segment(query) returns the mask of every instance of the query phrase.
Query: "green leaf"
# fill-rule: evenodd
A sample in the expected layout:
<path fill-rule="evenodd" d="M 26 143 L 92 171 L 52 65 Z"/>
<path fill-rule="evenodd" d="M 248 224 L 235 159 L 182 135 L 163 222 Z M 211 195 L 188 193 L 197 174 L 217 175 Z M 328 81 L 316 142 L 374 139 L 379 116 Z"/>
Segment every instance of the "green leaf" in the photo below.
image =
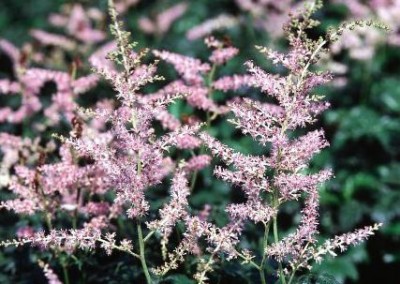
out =
<path fill-rule="evenodd" d="M 400 87 L 398 83 L 398 78 L 385 78 L 380 82 L 376 83 L 373 87 L 374 100 L 376 104 L 382 106 L 386 111 L 390 111 L 400 113 Z"/>
<path fill-rule="evenodd" d="M 386 226 L 382 229 L 383 233 L 390 235 L 396 236 L 400 236 L 400 221 L 393 223 Z"/>
<path fill-rule="evenodd" d="M 369 174 L 362 172 L 361 172 L 347 178 L 343 189 L 343 193 L 344 197 L 348 200 L 352 199 L 355 193 L 359 190 L 372 189 L 372 190 L 379 189 L 380 187 L 380 182 L 373 176 Z"/>
<path fill-rule="evenodd" d="M 318 274 L 311 273 L 308 275 L 304 275 L 298 278 L 294 283 L 299 284 L 339 284 L 339 282 L 335 280 L 335 279 L 332 275 L 326 274 L 328 273 Z"/>

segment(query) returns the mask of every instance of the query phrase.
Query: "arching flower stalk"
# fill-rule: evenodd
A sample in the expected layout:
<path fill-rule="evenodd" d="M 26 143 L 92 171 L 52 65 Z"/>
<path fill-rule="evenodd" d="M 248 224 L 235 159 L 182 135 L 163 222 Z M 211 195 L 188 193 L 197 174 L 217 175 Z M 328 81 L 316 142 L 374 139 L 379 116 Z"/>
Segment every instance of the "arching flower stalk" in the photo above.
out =
<path fill-rule="evenodd" d="M 278 52 L 262 47 L 257 47 L 265 56 L 275 64 L 283 66 L 287 71 L 287 75 L 271 74 L 266 72 L 252 62 L 246 63 L 250 74 L 223 78 L 214 84 L 222 90 L 238 89 L 242 84 L 258 88 L 276 103 L 262 103 L 258 101 L 247 99 L 232 102 L 229 106 L 236 117 L 230 121 L 243 132 L 270 149 L 268 156 L 249 156 L 238 153 L 217 141 L 206 133 L 201 133 L 200 137 L 212 154 L 234 169 L 215 167 L 214 174 L 219 178 L 240 187 L 246 195 L 246 202 L 238 204 L 231 204 L 226 210 L 230 216 L 231 220 L 228 226 L 236 225 L 242 228 L 247 222 L 262 223 L 265 229 L 261 263 L 257 264 L 247 254 L 238 252 L 232 255 L 227 250 L 228 256 L 240 257 L 245 261 L 250 263 L 259 270 L 262 282 L 265 283 L 265 268 L 268 257 L 277 260 L 279 267 L 278 274 L 281 283 L 291 283 L 297 270 L 304 268 L 311 268 L 313 260 L 319 262 L 326 251 L 334 255 L 333 249 L 340 247 L 343 251 L 348 245 L 356 244 L 379 228 L 379 224 L 359 230 L 349 235 L 338 236 L 322 245 L 317 243 L 318 227 L 318 210 L 319 202 L 318 185 L 331 178 L 332 174 L 329 169 L 312 174 L 306 169 L 312 157 L 329 145 L 324 136 L 323 130 L 314 130 L 296 138 L 292 138 L 298 129 L 308 127 L 315 123 L 318 115 L 330 106 L 323 100 L 323 96 L 314 94 L 313 89 L 328 82 L 331 78 L 330 74 L 316 71 L 311 67 L 319 61 L 321 55 L 327 51 L 326 46 L 328 42 L 336 41 L 343 30 L 358 25 L 365 25 L 365 22 L 351 23 L 340 27 L 338 31 L 329 30 L 325 38 L 314 40 L 307 37 L 307 30 L 315 27 L 320 23 L 312 18 L 313 13 L 322 6 L 321 0 L 307 4 L 305 9 L 296 16 L 292 16 L 290 23 L 286 25 L 285 31 L 290 47 L 287 54 Z M 285 202 L 304 200 L 304 207 L 301 213 L 301 221 L 296 231 L 282 238 L 278 231 L 278 213 Z M 238 229 L 233 239 L 239 238 L 242 229 Z M 271 230 L 273 243 L 268 243 Z M 233 246 L 229 251 L 240 251 Z M 205 269 L 211 270 L 206 264 Z"/>

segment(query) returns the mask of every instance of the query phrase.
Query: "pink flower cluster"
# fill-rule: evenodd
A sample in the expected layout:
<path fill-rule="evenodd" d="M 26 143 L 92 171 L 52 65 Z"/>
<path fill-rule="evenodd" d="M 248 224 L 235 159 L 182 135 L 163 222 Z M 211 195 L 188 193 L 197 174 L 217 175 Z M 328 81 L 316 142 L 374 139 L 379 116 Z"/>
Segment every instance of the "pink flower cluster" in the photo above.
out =
<path fill-rule="evenodd" d="M 178 77 L 152 93 L 146 92 L 145 86 L 165 79 L 157 74 L 158 59 L 145 64 L 148 49 L 133 53 L 129 34 L 117 18 L 117 11 L 127 9 L 138 1 L 120 1 L 115 4 L 110 0 L 111 32 L 115 39 L 93 52 L 88 60 L 96 74 L 76 77 L 79 61 L 73 62 L 71 72 L 29 67 L 24 52 L 5 40 L 0 40 L 0 48 L 12 60 L 15 79 L 0 80 L 0 92 L 5 96 L 21 94 L 22 106 L 16 111 L 6 107 L 0 109 L 0 122 L 21 123 L 42 109 L 47 120 L 42 127 L 54 126 L 66 117 L 72 129 L 68 136 L 55 135 L 61 146 L 52 141 L 43 146 L 40 139 L 30 139 L 0 132 L 1 150 L 3 154 L 0 172 L 1 184 L 14 194 L 14 198 L 1 202 L 0 207 L 22 215 L 41 216 L 44 228 L 20 227 L 15 240 L 0 242 L 2 246 L 30 244 L 57 253 L 71 253 L 78 249 L 93 250 L 99 246 L 109 255 L 115 250 L 126 252 L 140 261 L 147 283 L 153 283 L 150 271 L 161 276 L 176 268 L 190 255 L 198 260 L 197 272 L 192 276 L 200 283 L 206 283 L 215 263 L 219 261 L 240 259 L 258 269 L 263 280 L 268 258 L 274 258 L 279 264 L 278 276 L 284 283 L 288 273 L 293 276 L 299 269 L 308 268 L 328 253 L 332 255 L 364 240 L 378 229 L 379 224 L 339 236 L 320 244 L 317 239 L 319 232 L 319 186 L 333 176 L 332 171 L 327 169 L 312 173 L 308 170 L 311 159 L 329 145 L 322 129 L 307 130 L 330 105 L 314 93 L 314 89 L 333 79 L 329 72 L 317 72 L 312 66 L 318 63 L 328 42 L 335 41 L 333 33 L 316 40 L 307 37 L 307 30 L 317 25 L 311 15 L 321 6 L 319 1 L 292 16 L 285 29 L 289 42 L 288 52 L 279 52 L 263 47 L 257 47 L 267 60 L 285 69 L 282 73 L 269 73 L 252 61 L 246 62 L 247 74 L 234 74 L 214 79 L 219 70 L 240 51 L 229 43 L 211 36 L 204 40 L 211 52 L 208 62 L 168 51 L 153 50 L 152 55 L 175 67 Z M 35 30 L 32 35 L 44 45 L 59 45 L 65 53 L 81 44 L 88 48 L 104 39 L 105 33 L 94 28 L 93 22 L 104 20 L 101 12 L 75 4 L 64 13 L 52 15 L 50 21 L 57 26 L 65 26 L 69 38 Z M 212 218 L 212 206 L 205 204 L 204 209 L 196 210 L 191 207 L 191 199 L 199 171 L 212 164 L 216 178 L 232 185 L 232 190 L 243 191 L 243 202 L 227 203 L 225 210 L 228 220 L 224 225 L 218 225 Z M 244 154 L 224 144 L 207 131 L 214 119 L 231 112 L 234 117 L 229 120 L 235 127 L 265 148 L 265 155 Z M 159 35 L 166 32 L 174 20 L 185 12 L 187 4 L 181 3 L 160 14 L 153 20 L 141 18 L 142 29 Z M 90 109 L 80 108 L 76 100 L 78 96 L 95 87 L 102 76 L 116 92 L 116 100 L 100 100 Z M 286 202 L 299 202 L 302 206 L 300 222 L 294 233 L 281 237 L 278 231 L 278 214 Z M 279 19 L 293 5 L 292 1 L 236 1 L 241 8 L 252 13 L 273 9 Z M 202 37 L 217 29 L 236 24 L 237 18 L 223 15 L 191 30 L 187 34 L 190 39 Z M 234 92 L 243 87 L 251 87 L 259 90 L 269 103 L 250 98 L 238 98 L 217 103 L 213 97 L 214 91 Z M 255 259 L 256 253 L 246 249 L 244 237 L 249 224 L 257 224 L 263 231 L 261 262 Z M 201 124 L 200 116 L 175 117 L 167 107 L 181 98 L 198 110 L 205 112 L 206 122 Z M 160 242 L 163 264 L 149 270 L 147 263 L 155 264 L 146 258 L 146 244 L 152 236 Z M 154 211 L 149 195 L 157 185 L 166 184 L 166 180 L 171 180 L 168 201 Z M 116 221 L 135 222 L 137 240 L 124 239 L 117 235 Z M 40 102 L 41 89 L 48 82 L 53 82 L 57 88 L 46 108 Z M 39 262 L 49 283 L 61 283 L 47 264 Z M 177 241 L 171 236 L 178 227 L 182 237 Z M 68 225 L 58 219 L 60 213 L 68 217 Z M 155 121 L 161 122 L 162 130 L 156 130 Z M 262 23 L 267 19 L 258 14 Z M 269 239 L 270 227 L 274 237 Z M 296 135 L 301 128 L 303 135 Z"/>
<path fill-rule="evenodd" d="M 147 17 L 141 17 L 138 22 L 140 29 L 144 32 L 150 34 L 155 34 L 159 35 L 164 34 L 168 31 L 173 22 L 182 16 L 185 12 L 187 8 L 187 3 L 180 3 L 174 5 L 166 10 L 160 13 L 156 16 L 154 20 Z"/>
<path fill-rule="evenodd" d="M 303 5 L 305 1 L 281 0 L 282 1 L 266 0 L 234 0 L 240 9 L 249 13 L 254 17 L 254 23 L 255 27 L 267 31 L 269 35 L 275 38 L 282 36 L 283 32 L 282 27 L 286 24 L 289 19 L 288 14 L 295 12 Z"/>

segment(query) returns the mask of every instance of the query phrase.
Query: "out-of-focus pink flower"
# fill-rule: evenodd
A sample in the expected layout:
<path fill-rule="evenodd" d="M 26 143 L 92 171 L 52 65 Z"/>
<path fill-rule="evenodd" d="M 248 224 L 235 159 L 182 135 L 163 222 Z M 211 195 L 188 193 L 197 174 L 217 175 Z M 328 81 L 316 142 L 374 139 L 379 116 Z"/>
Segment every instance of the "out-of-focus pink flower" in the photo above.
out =
<path fill-rule="evenodd" d="M 4 39 L 0 39 L 0 49 L 11 58 L 14 63 L 16 63 L 18 62 L 20 57 L 20 53 L 19 49 L 10 42 Z"/>
<path fill-rule="evenodd" d="M 173 65 L 177 72 L 181 75 L 183 79 L 189 83 L 197 84 L 201 83 L 203 79 L 202 79 L 201 75 L 210 70 L 210 65 L 206 63 L 202 63 L 200 60 L 193 58 L 174 53 L 166 51 L 153 50 L 154 55 L 160 58 Z"/>
<path fill-rule="evenodd" d="M 44 45 L 47 45 L 60 47 L 66 50 L 71 50 L 75 49 L 76 45 L 76 43 L 72 40 L 64 36 L 56 34 L 49 33 L 41 30 L 33 29 L 31 32 L 31 36 Z"/>
<path fill-rule="evenodd" d="M 29 238 L 33 237 L 35 232 L 32 227 L 28 226 L 25 226 L 18 229 L 16 234 L 18 238 Z"/>
<path fill-rule="evenodd" d="M 75 4 L 71 10 L 66 28 L 68 33 L 83 42 L 92 43 L 100 42 L 105 39 L 105 32 L 97 30 L 92 28 L 90 20 L 88 16 L 83 8 L 80 4 Z"/>
<path fill-rule="evenodd" d="M 47 263 L 39 262 L 39 265 L 42 267 L 44 274 L 48 281 L 48 284 L 62 284 L 58 277 L 50 267 Z"/>
<path fill-rule="evenodd" d="M 215 81 L 214 80 L 213 86 L 216 90 L 220 90 L 226 92 L 230 90 L 235 91 L 239 90 L 242 87 L 251 86 L 252 84 L 252 76 L 248 75 L 234 75 L 232 76 L 226 76 L 222 77 Z"/>
<path fill-rule="evenodd" d="M 206 36 L 217 30 L 226 29 L 228 29 L 238 24 L 238 19 L 233 16 L 225 14 L 222 14 L 212 19 L 209 19 L 202 23 L 190 29 L 186 34 L 186 36 L 189 40 L 193 40 L 205 37 Z"/>
<path fill-rule="evenodd" d="M 198 171 L 209 165 L 211 161 L 211 157 L 208 155 L 203 154 L 201 155 L 195 156 L 189 159 L 185 165 L 185 169 L 189 171 Z"/>
<path fill-rule="evenodd" d="M 110 206 L 109 205 L 107 202 L 88 202 L 82 209 L 81 207 L 81 211 L 90 215 L 98 216 L 101 215 L 105 215 L 109 213 Z"/>
<path fill-rule="evenodd" d="M 289 20 L 289 13 L 295 14 L 304 3 L 304 1 L 284 0 L 277 1 L 273 0 L 235 0 L 236 4 L 238 5 L 241 10 L 248 12 L 252 15 L 254 24 L 256 28 L 262 29 L 266 31 L 271 38 L 277 38 L 283 36 L 283 27 Z"/>
<path fill-rule="evenodd" d="M 120 14 L 126 13 L 128 10 L 130 8 L 136 5 L 140 0 L 116 0 L 115 3 L 115 7 L 116 11 Z"/>
<path fill-rule="evenodd" d="M 102 46 L 91 55 L 88 60 L 92 67 L 93 67 L 99 70 L 108 70 L 108 72 L 115 72 L 115 66 L 112 61 L 107 59 L 107 55 L 111 52 L 116 50 L 117 46 L 115 42 L 113 41 L 107 43 Z"/>
<path fill-rule="evenodd" d="M 184 14 L 187 9 L 187 3 L 180 3 L 171 7 L 160 13 L 155 17 L 154 21 L 147 17 L 141 17 L 138 22 L 140 29 L 146 33 L 153 34 L 163 34 L 167 32 L 172 24 L 180 17 Z"/>
<path fill-rule="evenodd" d="M 6 79 L 0 79 L 0 94 L 18 93 L 21 89 L 20 86 L 21 85 L 16 82 L 11 82 L 10 80 Z"/>
<path fill-rule="evenodd" d="M 237 55 L 239 51 L 237 48 L 233 47 L 227 47 L 225 48 L 217 49 L 213 51 L 211 56 L 210 57 L 210 61 L 216 64 L 220 65 L 224 64 L 236 55 Z"/>
<path fill-rule="evenodd" d="M 84 43 L 93 44 L 101 41 L 105 39 L 105 33 L 92 27 L 92 23 L 91 18 L 99 21 L 103 20 L 103 17 L 99 11 L 94 9 L 86 10 L 79 4 L 74 4 L 69 11 L 62 14 L 51 14 L 49 18 L 49 22 L 54 25 L 60 27 L 65 27 L 67 34 L 76 39 Z M 44 36 L 39 34 L 40 41 L 45 44 L 50 44 L 43 41 Z M 38 33 L 34 36 L 38 37 Z"/>

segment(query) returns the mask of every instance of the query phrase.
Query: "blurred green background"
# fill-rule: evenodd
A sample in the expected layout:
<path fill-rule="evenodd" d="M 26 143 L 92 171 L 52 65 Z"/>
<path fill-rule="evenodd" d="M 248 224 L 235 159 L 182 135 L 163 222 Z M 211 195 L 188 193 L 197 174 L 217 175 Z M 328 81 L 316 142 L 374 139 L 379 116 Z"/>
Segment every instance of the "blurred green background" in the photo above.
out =
<path fill-rule="evenodd" d="M 345 283 L 395 283 L 400 263 L 400 86 L 400 53 L 399 48 L 383 43 L 376 47 L 376 53 L 372 60 L 360 61 L 350 58 L 346 52 L 336 55 L 336 60 L 348 66 L 347 84 L 340 88 L 331 86 L 318 91 L 326 95 L 332 106 L 322 117 L 318 125 L 324 128 L 331 146 L 313 159 L 312 168 L 332 167 L 336 176 L 321 189 L 321 238 L 341 233 L 376 222 L 383 222 L 384 226 L 376 235 L 362 245 L 352 248 L 344 254 L 328 260 L 316 268 L 315 273 L 325 272 L 334 276 L 337 281 Z M 222 33 L 228 36 L 233 44 L 241 50 L 237 58 L 218 71 L 218 76 L 234 73 L 245 73 L 243 63 L 251 58 L 266 69 L 273 70 L 271 63 L 266 61 L 255 50 L 254 45 L 269 45 L 284 46 L 283 41 L 272 41 L 265 31 L 255 28 L 249 15 L 239 10 L 232 0 L 207 0 L 189 1 L 189 10 L 171 28 L 164 36 L 145 35 L 137 26 L 139 16 L 156 14 L 179 1 L 150 1 L 146 0 L 131 8 L 124 18 L 135 40 L 139 42 L 139 48 L 165 49 L 204 59 L 210 55 L 202 40 L 189 41 L 184 37 L 187 30 L 207 19 L 223 13 L 243 15 L 241 24 Z M 75 2 L 56 0 L 0 0 L 0 37 L 6 38 L 18 46 L 30 40 L 29 29 L 36 28 L 53 31 L 46 20 L 51 12 L 58 12 L 62 4 Z M 31 278 L 26 278 L 38 274 L 24 261 L 30 251 L 18 249 L 12 253 L 0 251 L 0 283 L 37 283 Z M 207 193 L 201 190 L 193 197 L 192 204 L 199 207 L 206 202 L 222 208 L 232 196 L 226 185 L 210 179 L 211 169 L 202 173 L 198 187 L 209 187 Z M 210 131 L 222 141 L 243 152 L 262 153 L 262 149 L 248 138 L 243 138 L 222 119 L 213 125 Z M 321 28 L 339 23 L 349 15 L 344 6 L 328 3 L 316 16 L 324 23 Z M 2 212 L 0 238 L 6 238 L 15 233 L 16 217 Z M 190 114 L 191 110 L 179 102 L 170 110 L 176 115 Z M 226 277 L 242 281 L 238 268 L 232 265 Z M 106 11 L 106 1 L 79 1 L 85 5 L 92 5 Z M 160 73 L 172 78 L 175 74 L 166 64 L 162 64 Z M 253 90 L 244 90 L 240 95 L 256 97 L 260 95 Z M 235 94 L 218 94 L 214 97 L 224 99 Z M 297 208 L 287 208 L 289 213 Z M 123 275 L 125 267 L 118 271 Z M 91 272 L 97 273 L 94 265 Z"/>

